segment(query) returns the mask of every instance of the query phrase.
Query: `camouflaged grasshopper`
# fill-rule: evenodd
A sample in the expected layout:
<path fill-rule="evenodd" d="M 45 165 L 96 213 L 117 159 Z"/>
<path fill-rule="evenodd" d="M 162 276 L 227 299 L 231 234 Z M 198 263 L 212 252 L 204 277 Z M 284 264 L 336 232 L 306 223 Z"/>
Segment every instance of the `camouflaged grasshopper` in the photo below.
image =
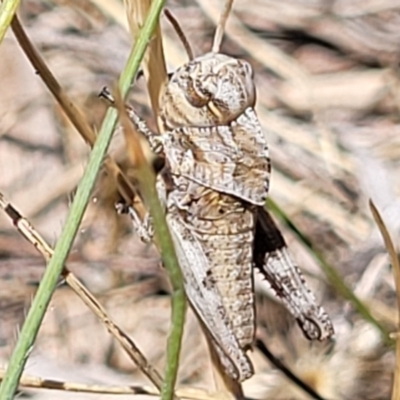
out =
<path fill-rule="evenodd" d="M 307 339 L 325 340 L 333 335 L 332 323 L 307 286 L 300 271 L 292 261 L 282 236 L 264 207 L 269 187 L 270 163 L 266 139 L 254 110 L 256 97 L 252 68 L 248 62 L 230 57 L 218 52 L 221 33 L 217 31 L 213 51 L 190 61 L 176 70 L 165 87 L 161 96 L 159 116 L 164 126 L 165 133 L 161 135 L 151 132 L 141 118 L 128 106 L 128 114 L 136 127 L 147 139 L 153 151 L 165 158 L 165 166 L 158 177 L 157 188 L 166 209 L 166 216 L 182 271 L 187 296 L 194 310 L 211 336 L 223 366 L 232 379 L 242 381 L 252 376 L 253 368 L 246 352 L 252 344 L 255 333 L 255 312 L 253 280 L 253 267 L 258 268 L 268 281 L 275 293 L 297 320 Z M 148 240 L 152 235 L 145 235 Z"/>

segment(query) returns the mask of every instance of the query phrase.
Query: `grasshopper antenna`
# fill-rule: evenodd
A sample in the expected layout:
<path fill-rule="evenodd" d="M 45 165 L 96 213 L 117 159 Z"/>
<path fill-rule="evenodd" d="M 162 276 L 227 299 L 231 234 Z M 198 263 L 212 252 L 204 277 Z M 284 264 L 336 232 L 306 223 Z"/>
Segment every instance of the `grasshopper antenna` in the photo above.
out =
<path fill-rule="evenodd" d="M 212 50 L 213 53 L 218 53 L 220 49 L 220 47 L 222 40 L 227 19 L 230 13 L 233 4 L 233 0 L 227 0 L 225 4 L 225 7 L 222 13 L 218 24 L 216 30 L 213 43 Z"/>
<path fill-rule="evenodd" d="M 187 54 L 190 61 L 194 59 L 194 57 L 192 49 L 188 40 L 175 16 L 173 15 L 169 9 L 164 9 L 164 13 L 168 20 L 171 24 L 175 30 L 185 49 Z"/>

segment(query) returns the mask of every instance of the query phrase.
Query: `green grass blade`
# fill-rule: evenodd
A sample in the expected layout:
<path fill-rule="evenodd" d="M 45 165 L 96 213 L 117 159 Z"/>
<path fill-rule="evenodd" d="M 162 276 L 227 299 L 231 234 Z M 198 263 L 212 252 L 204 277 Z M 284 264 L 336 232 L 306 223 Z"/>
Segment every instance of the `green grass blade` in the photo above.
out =
<path fill-rule="evenodd" d="M 14 16 L 18 8 L 20 1 L 21 0 L 5 0 L 1 3 L 0 8 L 0 45 L 6 33 L 6 32 L 9 27 Z"/>
<path fill-rule="evenodd" d="M 179 363 L 179 358 L 183 333 L 186 309 L 186 300 L 181 272 L 178 260 L 176 256 L 173 242 L 166 222 L 164 210 L 161 206 L 156 190 L 154 174 L 149 165 L 145 165 L 138 170 L 140 188 L 145 202 L 149 209 L 152 217 L 156 236 L 161 252 L 164 265 L 168 272 L 173 289 L 172 302 L 171 330 L 168 338 L 167 349 L 167 359 L 164 380 L 162 388 L 162 400 L 171 400 L 174 395 L 174 389 L 178 371 Z"/>
<path fill-rule="evenodd" d="M 61 272 L 79 227 L 84 212 L 89 201 L 92 190 L 113 133 L 117 119 L 117 112 L 110 109 L 107 113 L 90 156 L 88 166 L 80 183 L 65 224 L 64 228 L 56 245 L 55 252 L 46 269 L 21 331 L 18 341 L 9 362 L 6 374 L 0 388 L 0 400 L 13 400 L 16 389 L 27 359 L 32 348 L 40 326 Z M 138 69 L 146 48 L 159 17 L 164 1 L 158 0 L 153 3 L 143 27 L 136 42 L 126 67 L 121 75 L 120 82 L 120 90 L 125 96 Z"/>
<path fill-rule="evenodd" d="M 376 327 L 381 333 L 382 337 L 386 344 L 391 345 L 394 343 L 390 338 L 388 332 L 382 324 L 374 318 L 368 308 L 353 292 L 345 283 L 341 276 L 338 273 L 325 259 L 321 253 L 313 246 L 312 242 L 293 222 L 279 206 L 269 197 L 267 200 L 267 208 L 271 210 L 276 215 L 288 226 L 301 242 L 310 252 L 317 261 L 323 270 L 329 281 L 339 294 L 351 302 L 358 313 L 367 321 Z"/>
<path fill-rule="evenodd" d="M 183 287 L 180 287 L 176 289 L 175 288 L 172 296 L 172 301 L 171 308 L 172 306 L 171 323 L 172 325 L 167 344 L 167 362 L 165 370 L 164 380 L 162 390 L 162 400 L 169 400 L 173 398 L 174 390 L 178 372 L 179 362 L 179 358 L 183 334 L 186 311 L 186 296 Z"/>
<path fill-rule="evenodd" d="M 155 232 L 155 242 L 161 253 L 164 265 L 168 272 L 173 290 L 171 302 L 171 331 L 168 338 L 167 351 L 167 360 L 165 370 L 165 376 L 161 390 L 162 400 L 171 400 L 174 396 L 174 391 L 179 365 L 179 358 L 184 326 L 186 310 L 186 299 L 183 284 L 183 280 L 179 263 L 176 255 L 173 241 L 168 226 L 164 209 L 161 204 L 158 195 L 156 187 L 156 177 L 154 172 L 143 153 L 140 143 L 139 135 L 133 127 L 131 123 L 121 100 L 117 98 L 117 103 L 125 136 L 128 153 L 135 162 L 137 179 L 139 191 L 146 205 L 150 212 Z"/>
<path fill-rule="evenodd" d="M 103 131 L 96 142 L 90 157 L 89 163 L 78 189 L 66 221 L 63 231 L 55 248 L 55 252 L 46 269 L 19 336 L 17 344 L 11 357 L 5 377 L 0 388 L 0 399 L 4 400 L 13 399 L 14 395 L 16 389 L 25 364 L 31 350 L 44 315 L 71 247 L 87 204 L 98 172 L 101 166 L 102 160 L 109 143 L 111 136 L 107 131 Z"/>

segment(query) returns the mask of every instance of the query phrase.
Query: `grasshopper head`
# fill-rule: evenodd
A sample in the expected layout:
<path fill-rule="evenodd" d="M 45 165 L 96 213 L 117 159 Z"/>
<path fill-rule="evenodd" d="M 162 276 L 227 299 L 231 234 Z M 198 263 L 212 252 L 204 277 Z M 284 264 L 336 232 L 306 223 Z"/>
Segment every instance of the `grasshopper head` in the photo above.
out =
<path fill-rule="evenodd" d="M 172 76 L 165 88 L 161 101 L 161 116 L 167 128 L 173 128 L 181 126 L 201 126 L 226 125 L 233 121 L 248 108 L 254 106 L 255 100 L 255 91 L 252 68 L 248 62 L 217 53 L 208 53 L 189 62 L 178 69 Z"/>

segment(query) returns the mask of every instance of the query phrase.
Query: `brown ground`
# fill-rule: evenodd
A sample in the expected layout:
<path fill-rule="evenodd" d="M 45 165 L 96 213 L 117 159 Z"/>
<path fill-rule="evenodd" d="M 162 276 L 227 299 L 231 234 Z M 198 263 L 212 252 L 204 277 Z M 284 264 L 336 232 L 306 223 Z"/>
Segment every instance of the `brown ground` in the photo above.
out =
<path fill-rule="evenodd" d="M 400 139 L 399 110 L 400 2 L 396 0 L 293 0 L 287 1 L 265 0 L 248 1 L 236 0 L 222 51 L 252 61 L 258 92 L 257 112 L 268 135 L 273 165 L 271 197 L 279 204 L 387 328 L 394 331 L 397 320 L 395 289 L 387 255 L 368 207 L 368 198 L 372 198 L 398 244 L 400 223 L 399 195 Z M 0 189 L 52 244 L 56 241 L 67 213 L 69 202 L 86 164 L 89 150 L 68 122 L 24 56 L 10 33 L 0 46 Z M 96 192 L 98 201 L 90 206 L 70 257 L 69 268 L 86 283 L 113 317 L 127 331 L 153 364 L 162 369 L 169 322 L 168 284 L 155 250 L 143 245 L 131 234 L 129 221 L 114 214 L 110 183 L 103 179 Z M 383 346 L 376 330 L 361 319 L 341 296 L 337 295 L 312 257 L 287 228 L 282 227 L 292 252 L 300 266 L 311 275 L 307 278 L 333 319 L 337 334 L 337 345 L 331 352 L 319 344 L 310 346 L 291 319 L 260 288 L 258 314 L 260 331 L 270 349 L 327 399 L 389 399 L 395 358 L 392 350 Z M 103 86 L 114 84 L 130 50 L 131 38 L 124 25 L 124 10 L 118 0 L 108 0 L 109 12 L 101 8 L 102 1 L 85 2 L 60 0 L 49 2 L 30 0 L 22 3 L 21 16 L 30 36 L 67 92 L 83 108 L 90 122 L 98 128 L 106 107 L 97 95 Z M 86 307 L 66 286 L 57 289 L 26 370 L 29 375 L 84 383 L 119 384 L 148 383 Z M 0 363 L 5 365 L 17 337 L 17 333 L 45 265 L 34 249 L 18 234 L 4 214 L 0 212 Z M 195 2 L 171 1 L 167 4 L 180 22 L 197 55 L 209 50 L 215 26 L 205 13 L 217 18 L 220 8 L 211 0 L 199 0 Z M 203 340 L 193 317 L 188 319 L 180 371 L 180 383 L 210 389 L 210 368 Z M 257 349 L 252 355 L 258 374 L 243 386 L 249 396 L 266 399 L 308 399 L 267 362 Z M 185 60 L 184 51 L 170 25 L 163 19 L 166 55 L 170 72 Z M 142 78 L 131 92 L 132 103 L 140 114 L 151 119 Z M 112 398 L 99 395 L 68 394 L 40 390 L 28 392 L 36 399 L 70 399 Z M 118 133 L 113 144 L 113 153 L 122 163 L 124 159 L 123 136 Z"/>

